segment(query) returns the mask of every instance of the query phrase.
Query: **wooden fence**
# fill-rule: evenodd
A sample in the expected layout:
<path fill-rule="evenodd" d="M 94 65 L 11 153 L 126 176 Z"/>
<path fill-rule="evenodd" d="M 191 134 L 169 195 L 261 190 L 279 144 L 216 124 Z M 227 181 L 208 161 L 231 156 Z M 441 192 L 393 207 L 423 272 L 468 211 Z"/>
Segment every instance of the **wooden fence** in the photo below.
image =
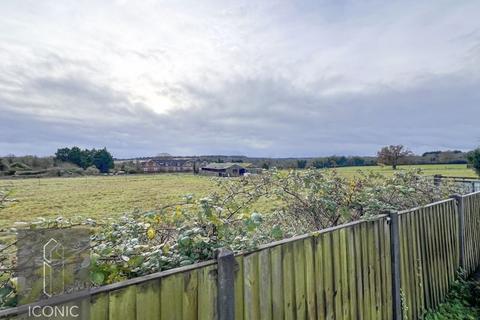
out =
<path fill-rule="evenodd" d="M 387 214 L 264 245 L 254 251 L 234 256 L 224 252 L 218 259 L 129 280 L 83 292 L 58 297 L 45 301 L 50 305 L 76 305 L 90 308 L 81 315 L 83 319 L 101 320 L 132 319 L 357 319 L 401 320 L 403 315 L 411 319 L 421 319 L 426 310 L 435 308 L 445 297 L 461 266 L 470 274 L 480 265 L 480 192 L 442 201 L 420 208 Z M 0 317 L 23 319 L 28 311 L 29 305 L 0 311 Z"/>
<path fill-rule="evenodd" d="M 426 310 L 435 308 L 445 297 L 451 284 L 454 280 L 459 266 L 459 256 L 457 206 L 454 198 L 428 206 L 399 213 L 400 260 L 400 269 L 401 287 L 404 300 L 403 312 L 406 313 L 408 319 L 420 319 Z"/>

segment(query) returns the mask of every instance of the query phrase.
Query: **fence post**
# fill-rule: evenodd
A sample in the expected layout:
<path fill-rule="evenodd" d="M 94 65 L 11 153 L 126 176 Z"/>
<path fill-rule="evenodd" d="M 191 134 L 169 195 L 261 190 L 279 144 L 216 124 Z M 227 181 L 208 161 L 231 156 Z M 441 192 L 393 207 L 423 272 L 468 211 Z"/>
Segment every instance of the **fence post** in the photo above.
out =
<path fill-rule="evenodd" d="M 456 194 L 452 196 L 456 201 L 457 208 L 458 212 L 458 222 L 459 244 L 459 260 L 460 268 L 465 271 L 465 221 L 464 202 L 464 198 L 462 195 Z"/>
<path fill-rule="evenodd" d="M 392 287 L 393 316 L 393 320 L 402 320 L 401 294 L 400 264 L 400 249 L 399 226 L 399 220 L 397 211 L 390 211 L 389 215 L 390 219 L 390 239 L 391 253 Z"/>
<path fill-rule="evenodd" d="M 234 276 L 235 260 L 233 252 L 221 247 L 217 253 L 217 268 L 218 272 L 217 281 L 218 296 L 217 300 L 218 318 L 220 320 L 233 320 L 235 316 L 234 283 Z"/>

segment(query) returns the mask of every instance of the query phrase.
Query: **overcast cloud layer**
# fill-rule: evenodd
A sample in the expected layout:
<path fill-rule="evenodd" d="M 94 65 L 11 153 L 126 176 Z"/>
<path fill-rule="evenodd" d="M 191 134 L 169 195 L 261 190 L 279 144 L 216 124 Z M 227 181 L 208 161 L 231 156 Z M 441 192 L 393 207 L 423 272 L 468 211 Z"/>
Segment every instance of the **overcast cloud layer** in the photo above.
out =
<path fill-rule="evenodd" d="M 132 1 L 2 0 L 0 7 L 0 154 L 53 154 L 58 147 L 77 145 L 90 148 L 106 146 L 117 157 L 153 155 L 163 152 L 179 155 L 208 154 L 243 154 L 253 156 L 309 156 L 339 154 L 373 155 L 381 145 L 401 143 L 418 152 L 439 149 L 471 149 L 480 143 L 480 1 L 301 1 Z"/>

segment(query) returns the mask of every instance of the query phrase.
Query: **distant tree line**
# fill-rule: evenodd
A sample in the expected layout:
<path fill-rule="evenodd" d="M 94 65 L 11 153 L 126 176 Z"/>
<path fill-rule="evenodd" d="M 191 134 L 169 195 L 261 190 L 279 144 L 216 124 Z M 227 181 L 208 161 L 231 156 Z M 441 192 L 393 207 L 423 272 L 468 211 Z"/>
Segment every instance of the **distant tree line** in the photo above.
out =
<path fill-rule="evenodd" d="M 40 157 L 32 155 L 22 156 L 9 155 L 0 157 L 0 176 L 9 176 L 42 177 L 92 175 L 109 172 L 114 166 L 114 161 L 112 155 L 108 152 L 106 148 L 100 149 L 82 150 L 76 146 L 72 148 L 64 148 L 58 149 L 54 156 Z"/>
<path fill-rule="evenodd" d="M 55 159 L 65 162 L 69 162 L 74 164 L 84 169 L 94 166 L 102 173 L 108 173 L 109 169 L 112 169 L 114 166 L 113 156 L 108 152 L 106 148 L 100 149 L 99 150 L 93 149 L 85 149 L 83 150 L 76 146 L 72 148 L 64 148 L 58 149 L 55 155 Z"/>
<path fill-rule="evenodd" d="M 59 148 L 54 156 L 43 157 L 33 156 L 20 156 L 8 155 L 0 158 L 0 176 L 12 175 L 31 176 L 60 176 L 93 175 L 101 173 L 124 174 L 144 173 L 140 162 L 151 157 L 128 159 L 114 159 L 107 149 L 82 149 L 76 146 L 71 148 Z M 466 164 L 469 159 L 472 167 L 474 152 L 468 154 L 458 150 L 436 151 L 426 152 L 421 155 L 414 155 L 404 148 L 394 158 L 395 148 L 400 146 L 388 146 L 380 150 L 377 156 L 339 156 L 335 155 L 323 157 L 289 158 L 270 158 L 250 157 L 234 155 L 230 156 L 218 155 L 197 156 L 191 157 L 198 161 L 250 163 L 257 167 L 267 169 L 276 168 L 281 169 L 330 168 L 352 166 L 370 166 L 381 164 L 394 166 L 401 165 L 426 164 Z"/>

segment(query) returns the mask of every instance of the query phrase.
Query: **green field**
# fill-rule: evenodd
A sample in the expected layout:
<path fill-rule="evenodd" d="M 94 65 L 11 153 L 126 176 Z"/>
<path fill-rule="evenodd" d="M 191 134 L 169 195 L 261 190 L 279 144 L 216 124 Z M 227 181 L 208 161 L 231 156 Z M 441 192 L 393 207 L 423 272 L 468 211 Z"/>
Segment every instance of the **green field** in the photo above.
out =
<path fill-rule="evenodd" d="M 414 168 L 421 168 L 425 175 L 431 175 L 440 174 L 445 176 L 468 177 L 478 177 L 473 170 L 469 168 L 464 164 L 451 164 L 447 165 L 418 165 L 406 166 L 408 165 L 399 166 L 397 170 L 404 170 Z M 371 166 L 373 167 L 347 167 L 337 168 L 336 170 L 346 176 L 351 177 L 358 173 L 359 170 L 370 170 L 388 175 L 393 173 L 392 167 Z"/>
<path fill-rule="evenodd" d="M 18 221 L 28 221 L 36 217 L 55 217 L 59 216 L 68 217 L 81 216 L 95 218 L 114 217 L 137 209 L 145 211 L 154 209 L 166 204 L 178 202 L 184 194 L 193 193 L 200 196 L 208 194 L 214 189 L 215 183 L 209 178 L 202 176 L 194 176 L 190 174 L 163 174 L 159 175 L 101 176 L 93 177 L 57 178 L 0 180 L 0 188 L 7 187 L 12 191 L 11 197 L 17 201 L 0 211 L 0 226 Z"/>
<path fill-rule="evenodd" d="M 198 196 L 203 196 L 208 194 L 216 188 L 215 182 L 211 178 L 203 176 L 195 176 L 191 174 L 161 174 L 157 175 L 104 176 L 94 177 L 58 178 L 0 180 L 0 188 L 9 188 L 12 192 L 11 197 L 18 200 L 0 211 L 0 228 L 11 225 L 16 221 L 30 221 L 37 217 L 74 217 L 79 216 L 95 218 L 102 218 L 113 217 L 130 212 L 136 209 L 144 211 L 151 210 L 181 200 L 182 195 L 192 193 Z M 464 165 L 423 165 L 415 167 L 421 167 L 427 175 L 441 174 L 448 176 L 468 176 L 475 177 L 475 173 Z M 391 175 L 392 169 L 385 167 L 346 167 L 337 169 L 341 174 L 351 178 L 361 170 L 372 170 Z M 263 210 L 266 205 L 270 207 L 274 204 L 261 204 Z M 401 166 L 399 170 L 404 170 L 407 166 Z"/>

